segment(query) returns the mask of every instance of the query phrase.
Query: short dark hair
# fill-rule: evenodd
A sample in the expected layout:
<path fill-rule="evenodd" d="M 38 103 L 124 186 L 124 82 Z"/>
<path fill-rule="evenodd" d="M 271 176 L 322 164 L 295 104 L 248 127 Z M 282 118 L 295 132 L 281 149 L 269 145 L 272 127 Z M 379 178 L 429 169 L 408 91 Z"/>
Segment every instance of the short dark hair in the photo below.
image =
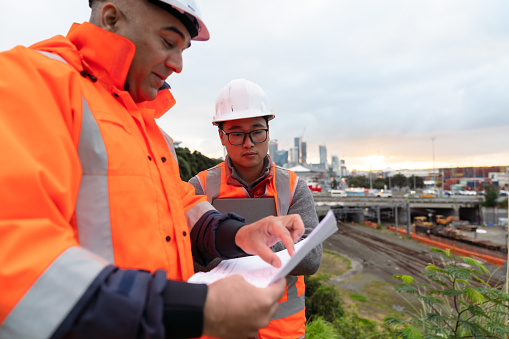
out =
<path fill-rule="evenodd" d="M 171 14 L 181 22 L 185 26 L 189 33 L 192 39 L 198 35 L 199 24 L 197 20 L 193 16 L 182 13 L 170 5 L 164 2 L 157 0 L 149 0 L 147 1 L 165 10 Z M 92 8 L 93 2 L 97 0 L 88 0 L 90 9 Z"/>
<path fill-rule="evenodd" d="M 217 122 L 217 125 L 220 130 L 223 130 L 223 126 L 225 121 L 220 121 L 222 122 Z M 269 116 L 261 116 L 265 119 L 267 127 L 268 128 L 269 126 Z"/>

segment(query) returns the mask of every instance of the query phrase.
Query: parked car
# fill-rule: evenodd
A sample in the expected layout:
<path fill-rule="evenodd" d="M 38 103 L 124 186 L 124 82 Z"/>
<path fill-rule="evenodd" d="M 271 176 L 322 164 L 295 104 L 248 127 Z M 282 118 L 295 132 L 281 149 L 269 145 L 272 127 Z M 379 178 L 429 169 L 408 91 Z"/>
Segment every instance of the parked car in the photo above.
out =
<path fill-rule="evenodd" d="M 332 189 L 334 190 L 330 190 L 330 194 L 331 196 L 340 197 L 346 197 L 348 196 L 347 192 L 343 191 L 345 190 L 340 190 Z"/>
<path fill-rule="evenodd" d="M 404 198 L 413 199 L 420 198 L 420 197 L 415 191 L 411 191 L 408 193 L 404 194 Z"/>
<path fill-rule="evenodd" d="M 449 190 L 444 190 L 443 193 L 444 196 L 450 196 L 454 195 L 454 192 Z"/>
<path fill-rule="evenodd" d="M 310 190 L 313 192 L 319 193 L 322 192 L 322 186 L 315 182 L 308 182 L 307 184 Z"/>
<path fill-rule="evenodd" d="M 385 198 L 388 197 L 392 197 L 392 191 L 390 190 L 382 190 L 377 193 L 377 197 Z"/>

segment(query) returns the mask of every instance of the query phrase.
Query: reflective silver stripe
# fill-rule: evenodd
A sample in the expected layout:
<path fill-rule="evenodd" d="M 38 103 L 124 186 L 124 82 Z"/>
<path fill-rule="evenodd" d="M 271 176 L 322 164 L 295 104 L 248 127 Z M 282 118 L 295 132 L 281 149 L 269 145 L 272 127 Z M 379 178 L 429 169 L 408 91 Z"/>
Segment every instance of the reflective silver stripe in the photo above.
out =
<path fill-rule="evenodd" d="M 78 229 L 78 234 L 80 245 L 99 255 L 105 259 L 113 263 L 114 259 L 112 241 L 110 219 L 107 172 L 108 172 L 108 162 L 106 150 L 98 125 L 86 100 L 82 98 L 83 113 L 78 152 L 83 172 L 76 207 L 76 214 Z M 48 52 L 38 51 L 40 53 L 48 57 L 62 62 L 68 64 L 66 60 L 59 56 Z"/>
<path fill-rule="evenodd" d="M 204 195 L 206 191 L 202 181 L 200 177 L 201 176 L 196 175 L 195 177 L 198 181 L 200 185 L 202 193 L 203 191 L 204 193 Z"/>
<path fill-rule="evenodd" d="M 299 178 L 297 175 L 296 178 L 292 191 L 291 196 L 293 200 L 293 196 L 295 195 L 295 193 L 299 179 Z"/>
<path fill-rule="evenodd" d="M 60 56 L 49 52 L 41 51 L 36 51 L 52 59 L 61 61 L 62 62 L 66 64 L 68 64 L 67 61 Z"/>
<path fill-rule="evenodd" d="M 290 205 L 292 197 L 292 190 L 290 187 L 290 180 L 288 171 L 279 167 L 275 167 L 275 182 L 278 200 L 278 215 L 283 216 L 287 215 Z"/>
<path fill-rule="evenodd" d="M 58 327 L 82 296 L 97 276 L 108 264 L 105 260 L 80 247 L 70 247 L 55 260 L 36 281 L 7 317 L 0 328 L 0 338 L 6 339 L 35 338 L 48 338 Z"/>
<path fill-rule="evenodd" d="M 108 160 L 105 145 L 100 132 L 99 127 L 85 99 L 83 99 L 83 117 L 80 137 L 78 149 L 78 153 L 83 171 L 76 207 L 76 214 L 77 220 L 79 241 L 81 245 L 109 261 L 113 263 L 114 259 L 110 218 L 108 183 Z"/>
<path fill-rule="evenodd" d="M 159 127 L 160 130 L 163 135 L 170 150 L 177 164 L 178 164 L 178 158 L 175 150 L 173 141 L 169 135 L 163 130 Z"/>
<path fill-rule="evenodd" d="M 298 279 L 297 277 L 288 275 L 286 279 L 288 287 L 287 292 L 287 301 L 278 303 L 278 309 L 271 319 L 271 320 L 275 320 L 285 318 L 293 315 L 305 309 L 305 292 L 299 297 L 296 283 Z"/>
<path fill-rule="evenodd" d="M 190 231 L 192 229 L 196 223 L 203 215 L 205 213 L 211 210 L 215 210 L 215 208 L 208 202 L 204 201 L 195 205 L 188 210 L 185 214 L 186 220 Z"/>
<path fill-rule="evenodd" d="M 217 165 L 207 170 L 206 181 L 206 190 L 205 194 L 207 195 L 207 200 L 211 203 L 218 197 L 220 193 L 221 183 L 221 165 Z"/>

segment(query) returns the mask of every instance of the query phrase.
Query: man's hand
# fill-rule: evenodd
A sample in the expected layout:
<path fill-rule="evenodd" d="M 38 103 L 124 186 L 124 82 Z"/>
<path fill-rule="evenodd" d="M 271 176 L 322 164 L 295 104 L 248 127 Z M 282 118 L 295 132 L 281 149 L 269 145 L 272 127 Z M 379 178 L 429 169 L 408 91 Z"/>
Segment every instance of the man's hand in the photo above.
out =
<path fill-rule="evenodd" d="M 277 309 L 277 302 L 283 296 L 286 286 L 285 279 L 281 279 L 277 282 L 265 288 L 258 288 L 251 284 L 245 281 L 243 277 L 239 275 L 233 275 L 217 281 L 209 285 L 204 308 L 204 317 L 203 334 L 217 338 L 234 339 L 250 338 L 254 337 L 259 329 L 267 326 L 272 316 Z"/>
<path fill-rule="evenodd" d="M 281 217 L 276 217 L 270 216 L 243 227 L 237 233 L 235 239 L 237 245 L 246 253 L 260 256 L 266 262 L 278 268 L 282 265 L 279 257 L 269 248 L 281 239 L 291 256 L 295 253 L 294 243 L 299 240 L 304 232 L 304 226 L 300 216 L 295 214 Z"/>

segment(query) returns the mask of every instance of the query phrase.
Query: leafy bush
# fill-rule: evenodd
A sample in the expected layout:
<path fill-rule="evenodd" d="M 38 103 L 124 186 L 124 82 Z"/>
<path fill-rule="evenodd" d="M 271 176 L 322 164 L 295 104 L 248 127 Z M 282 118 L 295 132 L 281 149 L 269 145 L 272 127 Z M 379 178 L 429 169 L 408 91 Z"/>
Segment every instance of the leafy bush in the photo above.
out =
<path fill-rule="evenodd" d="M 506 198 L 500 201 L 498 201 L 497 206 L 497 207 L 502 208 L 506 208 L 507 210 L 508 206 L 508 198 Z"/>
<path fill-rule="evenodd" d="M 197 151 L 191 153 L 189 149 L 185 148 L 177 147 L 175 150 L 178 160 L 180 176 L 183 181 L 187 181 L 202 170 L 205 170 L 218 164 L 224 160 L 219 159 L 209 158 Z"/>
<path fill-rule="evenodd" d="M 315 318 L 320 317 L 327 321 L 332 323 L 337 318 L 343 316 L 344 312 L 342 305 L 343 303 L 338 290 L 333 287 L 326 285 L 321 282 L 324 278 L 323 276 L 318 276 L 317 278 L 309 277 L 305 277 L 306 291 L 306 318 L 312 320 Z"/>
<path fill-rule="evenodd" d="M 306 339 L 340 339 L 339 335 L 334 325 L 324 320 L 320 317 L 318 317 L 308 324 L 306 328 Z"/>
<path fill-rule="evenodd" d="M 509 334 L 509 327 L 506 323 L 509 310 L 509 295 L 502 292 L 496 287 L 492 287 L 481 278 L 484 274 L 491 274 L 482 264 L 472 258 L 464 257 L 456 258 L 449 250 L 431 249 L 431 251 L 441 253 L 443 268 L 430 263 L 425 269 L 424 275 L 429 283 L 414 284 L 414 278 L 406 275 L 394 275 L 395 278 L 400 280 L 404 283 L 396 286 L 396 291 L 408 293 L 417 296 L 423 309 L 416 309 L 411 320 L 401 320 L 397 318 L 385 318 L 386 323 L 393 327 L 401 338 L 503 338 Z"/>

